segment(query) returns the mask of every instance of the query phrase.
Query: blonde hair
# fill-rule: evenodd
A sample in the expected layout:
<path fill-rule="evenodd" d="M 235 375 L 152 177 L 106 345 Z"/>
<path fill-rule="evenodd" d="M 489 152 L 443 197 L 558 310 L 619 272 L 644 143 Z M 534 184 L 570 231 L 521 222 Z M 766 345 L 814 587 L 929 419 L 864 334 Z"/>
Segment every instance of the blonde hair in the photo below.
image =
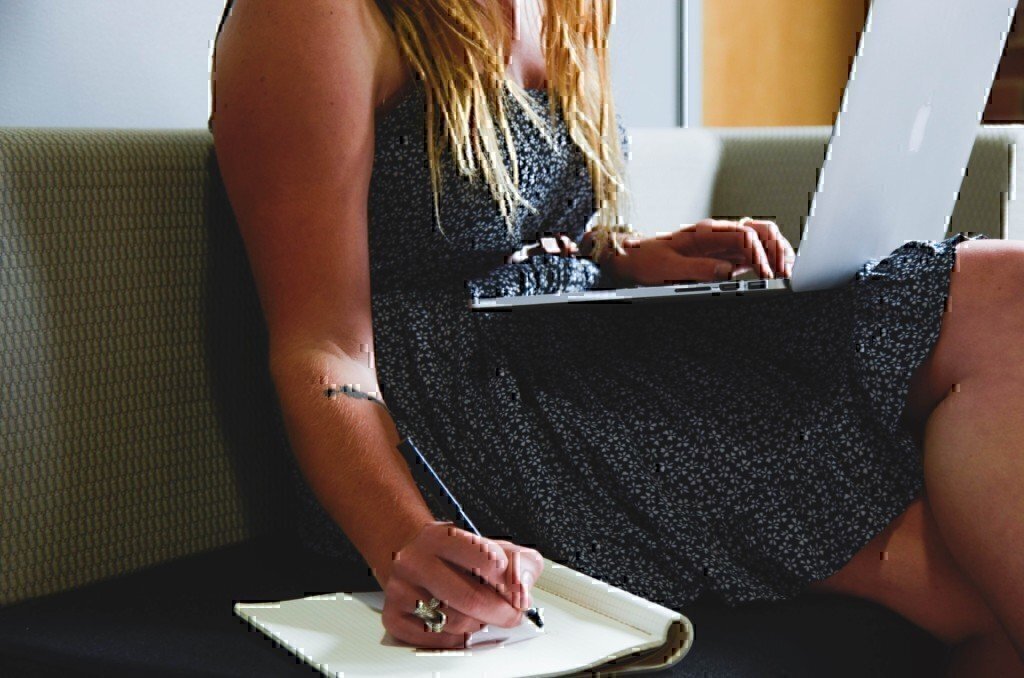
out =
<path fill-rule="evenodd" d="M 595 194 L 595 225 L 620 225 L 628 209 L 628 194 L 625 183 L 625 162 L 611 95 L 608 38 L 616 0 L 543 0 L 542 42 L 548 77 L 549 121 L 544 122 L 531 107 L 523 87 L 505 76 L 505 61 L 513 36 L 512 13 L 505 10 L 509 3 L 496 0 L 377 0 L 393 29 L 402 52 L 423 83 L 426 94 L 427 148 L 434 198 L 435 217 L 441 230 L 439 204 L 441 176 L 439 161 L 446 142 L 460 173 L 476 182 L 481 171 L 511 233 L 520 204 L 537 213 L 537 209 L 519 193 L 519 165 L 507 119 L 504 95 L 506 90 L 552 145 L 551 128 L 560 107 L 570 137 L 585 157 Z M 502 157 L 497 130 L 501 130 L 512 169 L 511 178 Z"/>

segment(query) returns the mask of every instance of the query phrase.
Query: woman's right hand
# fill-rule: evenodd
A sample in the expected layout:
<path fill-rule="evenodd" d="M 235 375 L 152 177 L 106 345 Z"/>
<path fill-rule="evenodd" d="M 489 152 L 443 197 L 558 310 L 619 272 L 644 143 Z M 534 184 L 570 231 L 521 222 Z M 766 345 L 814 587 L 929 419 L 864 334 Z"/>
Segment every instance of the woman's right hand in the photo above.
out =
<path fill-rule="evenodd" d="M 449 522 L 435 521 L 424 526 L 413 540 L 396 553 L 384 588 L 385 598 L 383 621 L 386 630 L 399 641 L 421 648 L 461 648 L 471 634 L 490 624 L 502 627 L 516 626 L 521 622 L 524 610 L 529 607 L 529 589 L 543 570 L 543 560 L 537 551 L 504 541 L 488 539 L 458 528 Z M 424 621 L 412 614 L 419 599 L 426 603 L 432 598 L 437 598 L 447 618 L 443 631 L 439 633 L 429 631 Z"/>

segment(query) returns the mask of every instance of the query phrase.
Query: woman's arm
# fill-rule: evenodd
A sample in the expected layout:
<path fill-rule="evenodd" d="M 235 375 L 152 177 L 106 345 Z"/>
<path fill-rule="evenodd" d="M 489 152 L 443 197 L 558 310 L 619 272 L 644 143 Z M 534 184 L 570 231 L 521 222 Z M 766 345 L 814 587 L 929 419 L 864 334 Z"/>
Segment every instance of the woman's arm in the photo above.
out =
<path fill-rule="evenodd" d="M 364 557 L 383 586 L 387 584 L 394 554 L 411 541 L 423 527 L 435 520 L 414 483 L 408 467 L 398 451 L 399 434 L 386 410 L 372 401 L 341 396 L 326 398 L 325 389 L 350 384 L 367 393 L 380 397 L 375 370 L 343 353 L 325 348 L 300 351 L 275 361 L 272 372 L 290 443 L 303 475 L 331 518 L 337 523 Z"/>
<path fill-rule="evenodd" d="M 381 80 L 380 35 L 368 3 L 345 0 L 311 0 L 303 2 L 237 0 L 219 40 L 215 70 L 216 90 L 215 147 L 220 169 L 248 254 L 269 330 L 270 364 L 294 454 L 315 495 L 373 566 L 387 572 L 390 553 L 407 543 L 432 518 L 395 449 L 397 432 L 378 404 L 344 398 L 328 400 L 322 393 L 331 384 L 359 383 L 364 391 L 377 389 L 375 372 L 366 366 L 374 347 L 370 307 L 367 204 L 374 145 L 374 111 Z M 388 525 L 379 525 L 382 512 L 393 516 Z M 388 503 L 395 511 L 380 511 Z"/>
<path fill-rule="evenodd" d="M 538 575 L 543 564 L 537 552 L 477 537 L 434 520 L 397 448 L 398 432 L 386 411 L 375 403 L 345 397 L 326 398 L 327 388 L 351 384 L 366 392 L 379 391 L 373 364 L 374 341 L 371 310 L 367 204 L 374 154 L 375 110 L 383 92 L 387 59 L 381 16 L 371 0 L 238 0 L 219 40 L 215 66 L 216 91 L 215 148 L 219 167 L 246 249 L 269 332 L 270 367 L 294 455 L 315 496 L 367 560 L 385 591 L 384 627 L 402 641 L 425 647 L 454 647 L 484 623 L 511 626 L 522 616 L 512 597 L 529 588 L 524 574 Z M 428 594 L 449 603 L 451 619 L 443 634 L 430 633 L 412 613 L 417 600 Z"/>

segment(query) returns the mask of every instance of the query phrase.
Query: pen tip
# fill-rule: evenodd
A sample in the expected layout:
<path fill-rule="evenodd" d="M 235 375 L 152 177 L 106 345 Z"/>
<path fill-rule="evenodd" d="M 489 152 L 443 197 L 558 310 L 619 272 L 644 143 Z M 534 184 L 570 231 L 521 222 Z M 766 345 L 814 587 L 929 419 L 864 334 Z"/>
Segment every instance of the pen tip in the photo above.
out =
<path fill-rule="evenodd" d="M 528 619 L 532 622 L 539 628 L 543 628 L 544 624 L 543 619 L 540 614 L 539 610 L 536 608 L 529 608 L 525 613 Z"/>

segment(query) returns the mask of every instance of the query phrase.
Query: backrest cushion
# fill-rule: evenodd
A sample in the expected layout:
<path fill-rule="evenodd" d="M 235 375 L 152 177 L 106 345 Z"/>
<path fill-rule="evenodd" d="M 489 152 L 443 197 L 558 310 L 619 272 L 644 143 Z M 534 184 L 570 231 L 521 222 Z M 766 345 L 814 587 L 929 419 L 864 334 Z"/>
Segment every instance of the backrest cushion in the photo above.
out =
<path fill-rule="evenodd" d="M 3 526 L 0 536 L 0 604 L 64 589 L 182 555 L 226 545 L 287 526 L 290 489 L 282 463 L 288 458 L 274 390 L 267 374 L 266 332 L 244 250 L 218 176 L 210 133 L 203 131 L 0 128 L 0 239 L 3 261 L 0 271 L 0 382 L 4 392 L 0 414 L 0 498 Z"/>

